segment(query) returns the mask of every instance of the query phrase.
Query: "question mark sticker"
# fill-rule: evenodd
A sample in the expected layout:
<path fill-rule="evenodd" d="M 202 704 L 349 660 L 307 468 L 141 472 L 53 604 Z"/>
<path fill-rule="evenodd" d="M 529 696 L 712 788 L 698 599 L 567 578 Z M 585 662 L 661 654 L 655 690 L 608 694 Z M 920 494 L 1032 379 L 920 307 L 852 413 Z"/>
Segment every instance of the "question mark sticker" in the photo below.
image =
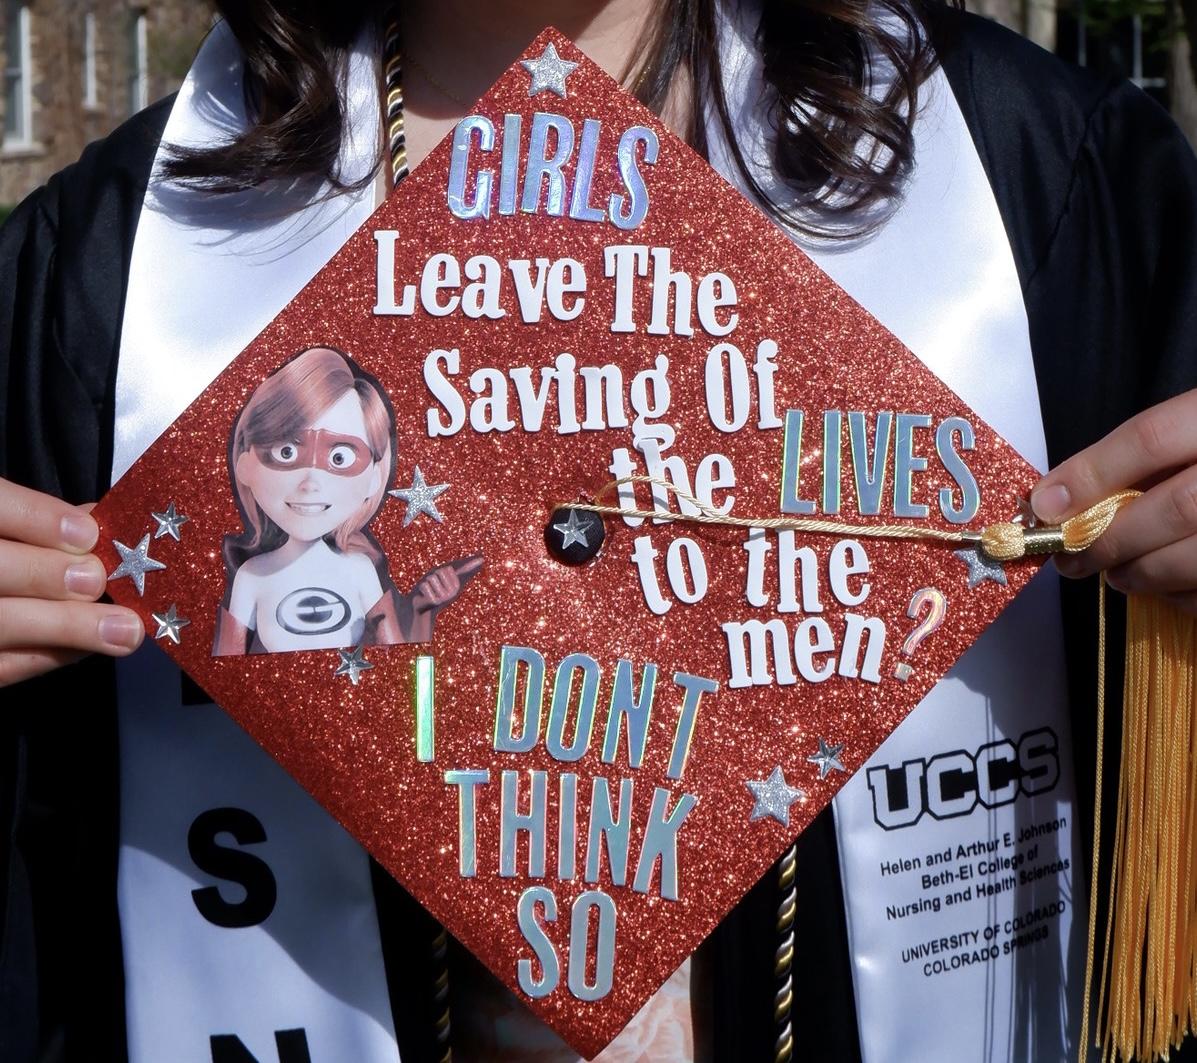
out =
<path fill-rule="evenodd" d="M 942 591 L 931 587 L 924 587 L 914 592 L 907 609 L 908 618 L 917 620 L 921 614 L 925 613 L 904 641 L 900 651 L 902 655 L 909 658 L 913 657 L 921 642 L 938 629 L 945 619 L 947 610 L 947 600 Z M 905 661 L 901 661 L 896 665 L 893 675 L 904 683 L 914 672 L 913 666 Z"/>

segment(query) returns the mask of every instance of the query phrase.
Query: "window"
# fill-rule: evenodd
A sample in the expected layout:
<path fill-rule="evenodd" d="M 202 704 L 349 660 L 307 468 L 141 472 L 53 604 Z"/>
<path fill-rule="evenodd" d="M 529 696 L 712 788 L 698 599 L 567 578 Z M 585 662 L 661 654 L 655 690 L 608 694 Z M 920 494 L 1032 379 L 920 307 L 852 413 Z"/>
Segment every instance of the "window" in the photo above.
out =
<path fill-rule="evenodd" d="M 4 144 L 7 148 L 29 146 L 32 142 L 31 42 L 30 37 L 30 14 L 28 5 L 20 0 L 5 0 L 5 60 L 4 109 L 5 113 Z"/>
<path fill-rule="evenodd" d="M 1080 65 L 1090 67 L 1105 76 L 1116 75 L 1128 77 L 1164 105 L 1168 104 L 1168 84 L 1166 78 L 1168 56 L 1167 46 L 1171 29 L 1161 7 L 1161 14 L 1142 13 L 1126 14 L 1126 5 L 1100 3 L 1093 0 L 1072 0 L 1060 6 L 1057 54 Z"/>
<path fill-rule="evenodd" d="M 128 76 L 129 96 L 129 110 L 132 115 L 148 106 L 148 74 L 146 14 L 144 10 L 136 10 L 130 13 L 129 30 L 129 72 Z"/>
<path fill-rule="evenodd" d="M 96 35 L 96 20 L 94 12 L 90 11 L 84 14 L 83 35 L 83 60 L 82 64 L 83 84 L 83 103 L 85 107 L 94 108 L 98 106 L 96 53 L 97 48 Z"/>

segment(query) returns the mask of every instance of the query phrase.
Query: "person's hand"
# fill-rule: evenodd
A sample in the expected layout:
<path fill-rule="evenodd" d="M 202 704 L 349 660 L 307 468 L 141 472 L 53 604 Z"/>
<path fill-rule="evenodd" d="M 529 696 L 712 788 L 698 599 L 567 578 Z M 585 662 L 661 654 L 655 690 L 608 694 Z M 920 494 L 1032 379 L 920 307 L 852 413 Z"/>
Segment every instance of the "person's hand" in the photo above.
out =
<path fill-rule="evenodd" d="M 413 589 L 413 607 L 419 613 L 435 608 L 440 608 L 450 603 L 459 595 L 464 584 L 476 573 L 483 563 L 483 559 L 479 554 L 472 557 L 435 568 L 425 575 Z"/>
<path fill-rule="evenodd" d="M 122 657 L 136 649 L 145 635 L 140 618 L 131 610 L 111 604 L 95 604 L 106 587 L 106 573 L 99 559 L 89 553 L 98 539 L 98 526 L 85 507 L 75 507 L 53 497 L 0 479 L 0 686 L 12 684 L 64 665 L 92 651 Z"/>
<path fill-rule="evenodd" d="M 1119 591 L 1154 594 L 1168 599 L 1185 611 L 1197 614 L 1197 390 L 1193 390 L 1144 411 L 1114 430 L 1102 440 L 1062 463 L 1035 486 L 1031 500 L 1037 518 L 1055 525 L 1122 489 L 1138 488 L 1146 492 L 1123 507 L 1105 533 L 1091 548 L 1074 555 L 1054 555 L 1061 574 L 1075 579 L 1106 569 L 1109 584 Z"/>

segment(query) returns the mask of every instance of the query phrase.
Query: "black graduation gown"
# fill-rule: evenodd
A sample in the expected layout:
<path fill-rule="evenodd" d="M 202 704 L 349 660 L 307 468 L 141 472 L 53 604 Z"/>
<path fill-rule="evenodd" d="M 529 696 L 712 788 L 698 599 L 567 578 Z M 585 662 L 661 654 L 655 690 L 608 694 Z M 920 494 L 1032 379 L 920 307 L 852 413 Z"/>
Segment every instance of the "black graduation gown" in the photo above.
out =
<path fill-rule="evenodd" d="M 931 26 L 943 63 L 997 198 L 1022 283 L 1050 457 L 1053 464 L 1091 443 L 1137 411 L 1197 384 L 1197 160 L 1166 114 L 1131 84 L 1095 79 L 982 18 L 942 10 Z M 125 1060 L 124 992 L 116 895 L 118 766 L 113 672 L 109 661 L 95 659 L 0 692 L 0 1058 L 6 1063 Z M 77 503 L 103 494 L 110 476 L 116 364 L 130 252 L 151 163 L 172 103 L 168 99 L 132 119 L 22 204 L 0 232 L 0 377 L 6 388 L 0 408 L 0 475 Z M 796 1059 L 851 1061 L 860 1057 L 834 831 L 827 813 L 800 838 L 795 1005 Z M 704 944 L 699 968 L 718 1061 L 773 1059 L 772 962 L 776 890 L 770 873 Z M 433 1059 L 431 984 L 411 950 L 431 936 L 427 917 L 388 876 L 374 877 L 394 1012 L 404 1061 Z M 1095 592 L 1092 582 L 1063 588 L 1079 795 L 1092 794 Z M 1191 1041 L 1180 1059 L 1197 1059 Z M 1081 808 L 1083 837 L 1092 829 Z"/>

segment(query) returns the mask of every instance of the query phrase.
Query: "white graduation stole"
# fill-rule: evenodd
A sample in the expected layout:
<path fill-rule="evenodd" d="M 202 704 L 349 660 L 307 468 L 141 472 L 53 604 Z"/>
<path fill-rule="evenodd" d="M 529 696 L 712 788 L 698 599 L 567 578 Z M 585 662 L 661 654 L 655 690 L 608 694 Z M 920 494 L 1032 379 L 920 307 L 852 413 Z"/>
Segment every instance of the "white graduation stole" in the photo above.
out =
<path fill-rule="evenodd" d="M 328 1063 L 398 1063 L 367 855 L 359 845 L 217 706 L 181 704 L 180 671 L 156 646 L 148 645 L 117 665 L 121 772 L 119 890 L 130 1063 Z M 326 262 L 373 209 L 373 189 L 300 209 L 277 190 L 227 198 L 190 194 L 154 183 L 141 213 L 132 256 L 117 378 L 114 480 L 125 470 Z M 223 23 L 206 40 L 172 110 L 162 144 L 209 144 L 244 126 L 240 52 Z M 375 44 L 367 39 L 351 58 L 349 92 L 351 127 L 371 137 L 356 153 L 350 137 L 345 156 L 349 168 L 373 157 L 379 124 Z M 188 513 L 186 478 L 181 475 L 178 496 L 160 501 Z"/>
<path fill-rule="evenodd" d="M 895 1060 L 1048 1061 L 1072 1058 L 1079 1029 L 1084 955 L 1085 876 L 1080 865 L 1062 630 L 1056 573 L 1049 565 L 974 644 L 836 797 L 834 805 L 864 1063 Z M 874 238 L 850 244 L 798 242 L 819 264 L 1038 469 L 1047 469 L 1047 456 L 1023 298 L 1006 232 L 963 116 L 941 69 L 920 90 L 920 113 L 915 125 L 916 170 L 899 208 Z M 768 126 L 759 108 L 760 64 L 752 43 L 758 12 L 745 3 L 738 20 L 724 21 L 725 78 L 739 142 L 763 187 L 783 191 L 766 168 Z M 709 126 L 712 162 L 734 185 L 744 187 L 719 130 Z M 803 1059 L 803 1030 L 795 1029 L 795 1058 Z M 820 962 L 798 952 L 796 964 Z"/>

